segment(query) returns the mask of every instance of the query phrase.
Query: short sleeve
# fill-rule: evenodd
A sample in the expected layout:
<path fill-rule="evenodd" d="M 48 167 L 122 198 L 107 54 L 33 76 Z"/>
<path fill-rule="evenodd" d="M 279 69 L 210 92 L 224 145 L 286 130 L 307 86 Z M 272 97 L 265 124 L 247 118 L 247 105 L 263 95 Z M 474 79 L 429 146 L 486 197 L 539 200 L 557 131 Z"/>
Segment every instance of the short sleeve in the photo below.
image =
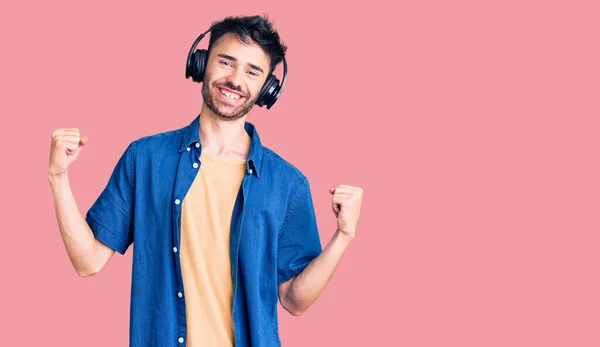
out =
<path fill-rule="evenodd" d="M 133 229 L 134 179 L 134 170 L 135 142 L 132 142 L 121 156 L 115 166 L 106 186 L 92 206 L 91 206 L 86 215 L 86 220 L 96 238 L 100 241 L 121 254 L 124 254 L 133 241 Z"/>
<path fill-rule="evenodd" d="M 312 197 L 308 180 L 304 177 L 302 182 L 296 195 L 289 207 L 278 240 L 278 283 L 280 284 L 300 274 L 310 263 L 315 258 L 322 252 L 322 249 Z"/>

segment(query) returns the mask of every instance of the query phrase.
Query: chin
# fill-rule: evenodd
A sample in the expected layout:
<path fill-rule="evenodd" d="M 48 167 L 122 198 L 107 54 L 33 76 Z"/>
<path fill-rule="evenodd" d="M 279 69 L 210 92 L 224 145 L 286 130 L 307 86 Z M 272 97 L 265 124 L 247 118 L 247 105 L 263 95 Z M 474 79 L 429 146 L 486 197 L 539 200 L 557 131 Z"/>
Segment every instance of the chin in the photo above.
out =
<path fill-rule="evenodd" d="M 220 120 L 233 121 L 243 117 L 253 108 L 255 102 L 255 98 L 249 99 L 246 97 L 238 103 L 231 103 L 221 95 L 221 93 L 218 88 L 210 88 L 203 86 L 202 94 L 204 98 L 204 105 L 213 112 Z"/>
<path fill-rule="evenodd" d="M 251 105 L 248 109 L 246 104 L 235 106 L 237 107 L 231 107 L 231 105 L 225 105 L 217 101 L 213 100 L 212 107 L 208 106 L 213 112 L 217 116 L 221 119 L 226 120 L 236 120 L 244 116 L 252 107 Z"/>

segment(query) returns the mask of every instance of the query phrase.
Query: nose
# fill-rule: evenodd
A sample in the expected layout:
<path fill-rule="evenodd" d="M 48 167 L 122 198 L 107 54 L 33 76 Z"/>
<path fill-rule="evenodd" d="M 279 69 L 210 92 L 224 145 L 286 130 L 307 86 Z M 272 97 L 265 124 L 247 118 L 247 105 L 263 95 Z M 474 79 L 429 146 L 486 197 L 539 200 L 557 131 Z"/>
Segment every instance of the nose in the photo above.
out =
<path fill-rule="evenodd" d="M 243 69 L 233 69 L 231 73 L 227 76 L 227 81 L 231 83 L 234 88 L 233 89 L 238 91 L 242 91 L 241 85 L 243 80 L 243 73 L 244 73 Z"/>

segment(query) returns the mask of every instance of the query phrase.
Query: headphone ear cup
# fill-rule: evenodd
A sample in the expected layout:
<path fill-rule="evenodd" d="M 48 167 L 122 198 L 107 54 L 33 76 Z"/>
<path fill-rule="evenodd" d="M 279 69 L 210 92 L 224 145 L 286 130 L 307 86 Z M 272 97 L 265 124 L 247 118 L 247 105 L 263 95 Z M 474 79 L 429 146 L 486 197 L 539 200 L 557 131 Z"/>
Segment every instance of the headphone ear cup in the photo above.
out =
<path fill-rule="evenodd" d="M 199 83 L 203 82 L 204 75 L 207 62 L 207 50 L 203 49 L 201 50 L 197 50 L 193 55 L 192 59 L 191 76 L 193 81 Z"/>
<path fill-rule="evenodd" d="M 270 74 L 264 84 L 261 90 L 257 99 L 256 104 L 261 107 L 267 105 L 267 108 L 270 108 L 274 102 L 273 98 L 277 93 L 279 89 L 279 80 L 272 74 Z"/>

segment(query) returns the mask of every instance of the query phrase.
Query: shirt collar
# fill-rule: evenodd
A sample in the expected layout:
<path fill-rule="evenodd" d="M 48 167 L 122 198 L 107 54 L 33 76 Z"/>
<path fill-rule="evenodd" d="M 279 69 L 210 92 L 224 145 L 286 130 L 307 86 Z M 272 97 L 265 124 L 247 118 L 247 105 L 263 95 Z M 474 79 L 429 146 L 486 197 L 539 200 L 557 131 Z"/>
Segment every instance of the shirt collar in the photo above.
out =
<path fill-rule="evenodd" d="M 259 136 L 256 128 L 252 123 L 245 121 L 244 128 L 251 138 L 251 144 L 249 153 L 246 162 L 248 167 L 252 169 L 256 176 L 260 177 L 259 173 L 261 168 L 263 150 Z M 197 143 L 197 147 L 201 146 L 199 135 L 199 121 L 200 115 L 198 115 L 184 130 L 183 138 L 179 152 L 181 152 L 190 146 Z"/>

